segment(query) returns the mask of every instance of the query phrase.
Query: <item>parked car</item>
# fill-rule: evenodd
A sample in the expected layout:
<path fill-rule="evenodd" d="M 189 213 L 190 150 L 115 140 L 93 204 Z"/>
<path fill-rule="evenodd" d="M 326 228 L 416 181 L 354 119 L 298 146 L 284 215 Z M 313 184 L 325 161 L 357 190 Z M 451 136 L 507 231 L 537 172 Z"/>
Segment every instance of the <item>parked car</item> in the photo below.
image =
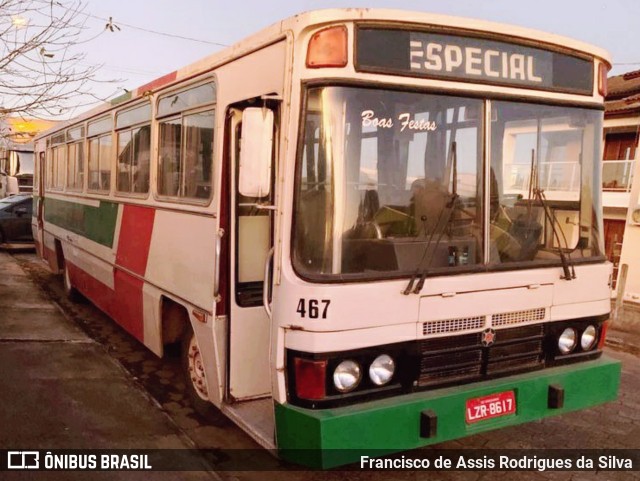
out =
<path fill-rule="evenodd" d="M 31 194 L 19 194 L 1 199 L 0 200 L 0 244 L 7 243 L 12 243 L 33 242 L 31 223 L 33 199 Z"/>

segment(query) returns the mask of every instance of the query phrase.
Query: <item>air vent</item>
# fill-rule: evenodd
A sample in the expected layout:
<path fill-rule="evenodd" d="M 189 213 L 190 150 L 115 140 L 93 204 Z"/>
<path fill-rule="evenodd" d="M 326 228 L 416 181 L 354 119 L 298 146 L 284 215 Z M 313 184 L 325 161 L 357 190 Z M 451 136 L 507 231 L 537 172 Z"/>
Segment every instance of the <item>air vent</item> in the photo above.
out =
<path fill-rule="evenodd" d="M 497 314 L 492 315 L 492 327 L 497 327 L 518 324 L 522 323 L 537 322 L 544 320 L 546 312 L 546 308 L 539 308 L 535 309 Z"/>
<path fill-rule="evenodd" d="M 474 317 L 462 318 L 434 321 L 431 321 L 423 323 L 423 335 L 427 335 L 456 332 L 462 332 L 470 330 L 479 329 L 483 328 L 485 324 L 485 316 L 478 316 Z"/>

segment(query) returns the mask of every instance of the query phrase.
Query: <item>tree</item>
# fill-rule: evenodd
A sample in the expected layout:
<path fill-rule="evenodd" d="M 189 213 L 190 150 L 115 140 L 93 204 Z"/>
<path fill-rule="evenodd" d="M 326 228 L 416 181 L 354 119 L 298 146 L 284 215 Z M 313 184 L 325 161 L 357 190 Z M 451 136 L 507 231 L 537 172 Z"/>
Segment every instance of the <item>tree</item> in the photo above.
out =
<path fill-rule="evenodd" d="M 78 106 L 79 98 L 96 100 L 89 88 L 99 67 L 84 63 L 85 55 L 78 47 L 93 39 L 85 37 L 89 30 L 85 26 L 88 17 L 83 11 L 84 5 L 81 0 L 73 0 L 69 2 L 46 0 L 0 0 L 0 116 L 15 115 L 38 118 L 59 116 L 68 106 Z"/>

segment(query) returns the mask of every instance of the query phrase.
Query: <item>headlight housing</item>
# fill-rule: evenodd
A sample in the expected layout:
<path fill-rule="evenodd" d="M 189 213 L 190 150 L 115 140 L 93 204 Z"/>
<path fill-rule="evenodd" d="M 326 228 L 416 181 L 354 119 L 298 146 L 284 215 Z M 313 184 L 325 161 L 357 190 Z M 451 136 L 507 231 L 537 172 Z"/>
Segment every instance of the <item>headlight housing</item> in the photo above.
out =
<path fill-rule="evenodd" d="M 563 331 L 558 340 L 558 348 L 561 354 L 568 354 L 572 352 L 575 348 L 577 344 L 577 334 L 576 329 L 572 327 L 568 327 Z"/>
<path fill-rule="evenodd" d="M 342 393 L 346 393 L 355 389 L 360 383 L 362 376 L 362 371 L 360 366 L 356 361 L 350 360 L 344 360 L 335 369 L 333 375 L 333 380 L 335 388 Z"/>
<path fill-rule="evenodd" d="M 583 351 L 587 351 L 592 349 L 596 343 L 597 339 L 597 331 L 596 326 L 590 325 L 582 332 L 580 343 L 581 343 L 581 347 Z"/>
<path fill-rule="evenodd" d="M 378 386 L 382 386 L 388 383 L 392 378 L 395 372 L 395 362 L 393 358 L 386 354 L 382 354 L 375 358 L 375 359 L 371 364 L 369 368 L 369 376 L 372 383 Z"/>

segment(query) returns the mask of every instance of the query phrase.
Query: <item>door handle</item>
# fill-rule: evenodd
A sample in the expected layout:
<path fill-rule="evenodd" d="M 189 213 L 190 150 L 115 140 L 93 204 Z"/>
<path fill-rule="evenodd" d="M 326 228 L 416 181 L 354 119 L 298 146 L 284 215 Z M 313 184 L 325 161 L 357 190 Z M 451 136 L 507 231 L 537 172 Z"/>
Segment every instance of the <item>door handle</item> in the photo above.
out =
<path fill-rule="evenodd" d="M 274 253 L 274 249 L 272 246 L 266 257 L 264 270 L 263 293 L 263 304 L 270 320 L 272 317 L 271 306 L 271 302 L 269 298 L 270 277 L 271 271 L 271 261 L 273 257 Z"/>
<path fill-rule="evenodd" d="M 214 289 L 214 298 L 215 302 L 221 302 L 220 291 L 220 267 L 221 249 L 221 245 L 222 239 L 225 233 L 224 229 L 220 228 L 217 233 L 216 243 L 215 250 L 215 266 Z"/>

